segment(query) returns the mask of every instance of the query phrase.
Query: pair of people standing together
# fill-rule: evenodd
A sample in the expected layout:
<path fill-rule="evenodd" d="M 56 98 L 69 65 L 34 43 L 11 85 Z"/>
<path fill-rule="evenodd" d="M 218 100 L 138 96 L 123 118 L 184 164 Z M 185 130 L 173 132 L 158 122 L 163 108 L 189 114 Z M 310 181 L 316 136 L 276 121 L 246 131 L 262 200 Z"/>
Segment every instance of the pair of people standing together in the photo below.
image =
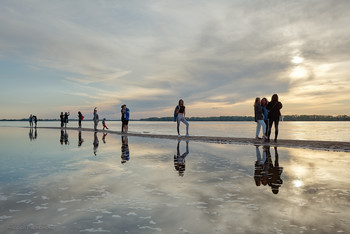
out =
<path fill-rule="evenodd" d="M 65 112 L 65 114 L 62 113 L 64 112 L 61 112 L 60 117 L 61 124 L 61 128 L 63 127 L 67 127 L 68 121 L 69 123 L 68 117 L 70 114 L 69 112 Z"/>
<path fill-rule="evenodd" d="M 272 96 L 270 103 L 266 98 L 260 99 L 258 96 L 255 100 L 254 107 L 255 118 L 255 122 L 257 122 L 256 135 L 256 139 L 260 139 L 259 136 L 260 130 L 262 127 L 263 131 L 263 136 L 264 140 L 268 142 L 270 141 L 271 129 L 273 124 L 274 124 L 275 130 L 275 136 L 274 141 L 277 142 L 278 132 L 278 127 L 281 116 L 281 114 L 280 110 L 283 106 L 281 102 L 279 102 L 277 93 Z"/>

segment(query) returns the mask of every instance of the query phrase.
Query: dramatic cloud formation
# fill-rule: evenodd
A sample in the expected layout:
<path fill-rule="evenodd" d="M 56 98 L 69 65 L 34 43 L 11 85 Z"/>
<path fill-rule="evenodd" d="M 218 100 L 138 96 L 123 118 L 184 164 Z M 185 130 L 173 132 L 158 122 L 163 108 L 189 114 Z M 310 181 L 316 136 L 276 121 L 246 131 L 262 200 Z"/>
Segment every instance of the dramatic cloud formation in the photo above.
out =
<path fill-rule="evenodd" d="M 2 111 L 0 118 L 22 118 L 33 112 L 41 117 L 56 118 L 60 111 L 91 112 L 95 106 L 100 108 L 102 115 L 111 118 L 119 118 L 120 105 L 125 102 L 131 108 L 134 118 L 157 116 L 170 116 L 179 98 L 184 98 L 190 116 L 251 115 L 253 101 L 256 96 L 270 97 L 274 93 L 278 93 L 284 105 L 283 114 L 349 114 L 350 94 L 348 68 L 350 64 L 349 16 L 350 2 L 346 0 L 332 1 L 231 1 L 38 1 L 0 1 L 0 78 L 2 83 L 0 90 Z"/>

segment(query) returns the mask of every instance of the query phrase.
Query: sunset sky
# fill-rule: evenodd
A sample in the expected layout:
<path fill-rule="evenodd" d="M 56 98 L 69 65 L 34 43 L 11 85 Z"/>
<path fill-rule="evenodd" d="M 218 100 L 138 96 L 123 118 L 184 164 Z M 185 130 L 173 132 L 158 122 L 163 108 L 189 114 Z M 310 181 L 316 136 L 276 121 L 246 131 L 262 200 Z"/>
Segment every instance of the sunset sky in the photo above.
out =
<path fill-rule="evenodd" d="M 272 94 L 277 93 L 283 105 L 282 114 L 323 114 L 327 115 L 350 114 L 350 26 L 350 0 L 318 0 L 274 1 L 248 0 L 152 1 L 121 0 L 111 1 L 68 0 L 24 1 L 1 0 L 0 5 L 0 99 L 1 107 L 0 118 L 23 118 L 32 113 L 41 118 L 58 118 L 60 111 L 69 111 L 74 114 L 80 109 L 87 118 L 92 118 L 93 107 L 97 107 L 103 117 L 120 119 L 120 105 L 126 103 L 131 111 L 131 118 L 172 116 L 173 110 L 180 98 L 184 99 L 188 116 L 253 115 L 253 102 L 256 96 L 271 98 Z"/>

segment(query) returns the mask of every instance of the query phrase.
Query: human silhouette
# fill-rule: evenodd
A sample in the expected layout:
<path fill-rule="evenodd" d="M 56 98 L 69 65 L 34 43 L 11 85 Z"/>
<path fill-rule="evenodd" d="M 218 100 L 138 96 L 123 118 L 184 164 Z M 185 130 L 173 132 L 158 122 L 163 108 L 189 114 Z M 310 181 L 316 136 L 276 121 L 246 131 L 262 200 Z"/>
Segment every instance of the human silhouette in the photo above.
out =
<path fill-rule="evenodd" d="M 94 129 L 96 131 L 97 131 L 97 127 L 99 122 L 99 116 L 97 112 L 97 107 L 95 107 L 94 110 L 93 115 Z"/>
<path fill-rule="evenodd" d="M 64 135 L 64 131 L 65 130 L 61 129 L 60 140 L 61 145 L 63 145 L 64 141 L 64 137 L 65 139 Z"/>
<path fill-rule="evenodd" d="M 122 139 L 121 154 L 121 163 L 123 164 L 130 160 L 130 154 L 128 142 L 128 137 L 126 136 L 122 136 L 121 139 Z"/>
<path fill-rule="evenodd" d="M 82 137 L 82 133 L 79 129 L 78 136 L 78 147 L 80 147 L 84 141 L 84 139 Z"/>
<path fill-rule="evenodd" d="M 278 194 L 279 190 L 279 189 L 283 183 L 283 180 L 281 179 L 281 175 L 283 171 L 283 167 L 280 167 L 279 164 L 279 158 L 278 154 L 277 147 L 274 147 L 275 157 L 275 161 L 273 166 L 272 161 L 271 159 L 271 166 L 269 169 L 269 177 L 268 184 L 271 188 L 271 189 L 274 194 Z M 270 156 L 271 158 L 271 153 Z"/>
<path fill-rule="evenodd" d="M 65 127 L 64 126 L 64 116 L 63 112 L 61 112 L 60 117 L 61 128 Z"/>
<path fill-rule="evenodd" d="M 28 120 L 29 120 L 30 127 L 33 127 L 33 115 L 32 114 L 30 115 Z"/>
<path fill-rule="evenodd" d="M 64 130 L 64 141 L 65 145 L 69 145 L 69 143 L 68 134 L 66 130 Z"/>
<path fill-rule="evenodd" d="M 65 112 L 64 117 L 64 127 L 66 128 L 69 121 L 69 118 L 70 112 Z"/>
<path fill-rule="evenodd" d="M 33 121 L 35 125 L 35 128 L 37 128 L 37 116 L 33 115 L 32 119 L 33 117 Z"/>
<path fill-rule="evenodd" d="M 186 144 L 186 152 L 181 155 L 180 150 L 180 144 L 181 140 L 178 140 L 177 149 L 177 153 L 178 154 L 174 155 L 174 166 L 176 171 L 178 171 L 179 175 L 180 176 L 184 176 L 185 168 L 185 159 L 186 157 L 189 153 L 189 142 L 187 139 Z"/>
<path fill-rule="evenodd" d="M 84 117 L 80 111 L 78 111 L 78 125 L 80 129 L 81 127 L 81 123 L 84 118 Z"/>
<path fill-rule="evenodd" d="M 254 178 L 256 186 L 260 186 L 262 181 L 263 169 L 264 163 L 266 159 L 266 151 L 264 148 L 263 153 L 263 157 L 261 157 L 261 155 L 260 150 L 258 144 L 256 147 L 256 156 L 257 160 L 255 161 L 255 165 Z"/>
<path fill-rule="evenodd" d="M 34 140 L 33 132 L 33 128 L 30 128 L 29 131 L 29 137 L 30 141 Z"/>
<path fill-rule="evenodd" d="M 106 140 L 105 139 L 107 135 L 107 133 L 103 133 L 103 135 L 102 140 L 104 144 L 106 144 Z"/>
<path fill-rule="evenodd" d="M 38 136 L 36 127 L 35 126 L 34 135 L 34 139 L 37 139 L 37 135 Z"/>
<path fill-rule="evenodd" d="M 99 141 L 97 136 L 97 132 L 94 132 L 94 135 L 93 148 L 94 155 L 97 156 L 97 150 L 99 145 Z"/>

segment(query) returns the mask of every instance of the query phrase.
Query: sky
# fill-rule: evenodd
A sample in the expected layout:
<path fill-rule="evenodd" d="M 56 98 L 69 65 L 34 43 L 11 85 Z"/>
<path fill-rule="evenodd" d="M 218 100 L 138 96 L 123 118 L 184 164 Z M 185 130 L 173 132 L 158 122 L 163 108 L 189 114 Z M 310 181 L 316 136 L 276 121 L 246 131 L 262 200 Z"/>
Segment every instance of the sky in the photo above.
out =
<path fill-rule="evenodd" d="M 120 106 L 125 103 L 131 109 L 131 119 L 171 116 L 180 97 L 185 103 L 187 116 L 202 116 L 253 115 L 253 104 L 255 97 L 266 97 L 270 100 L 272 94 L 277 93 L 283 105 L 282 115 L 299 114 L 350 115 L 350 87 L 349 83 L 350 51 L 350 0 L 296 0 L 292 1 L 276 0 L 199 0 L 168 1 L 164 0 L 127 1 L 77 0 L 47 0 L 43 1 L 31 0 L 24 1 L 0 0 L 0 118 L 24 118 L 34 113 L 40 118 L 58 118 L 61 111 L 70 111 L 73 117 L 80 110 L 87 119 L 92 117 L 93 110 L 96 106 L 102 118 L 120 119 Z"/>

